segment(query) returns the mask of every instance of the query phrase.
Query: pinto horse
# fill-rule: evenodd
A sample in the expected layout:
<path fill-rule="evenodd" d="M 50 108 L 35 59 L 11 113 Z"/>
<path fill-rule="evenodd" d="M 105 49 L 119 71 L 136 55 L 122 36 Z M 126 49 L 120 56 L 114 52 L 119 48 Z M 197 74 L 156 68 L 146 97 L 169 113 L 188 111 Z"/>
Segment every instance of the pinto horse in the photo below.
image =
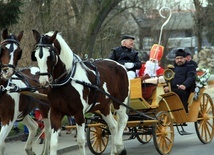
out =
<path fill-rule="evenodd" d="M 40 35 L 39 31 L 33 30 L 33 34 L 36 41 L 35 49 L 32 53 L 32 60 L 36 60 L 40 69 L 40 74 L 39 81 L 42 87 L 49 87 L 48 97 L 51 107 L 50 117 L 52 128 L 50 154 L 52 155 L 56 155 L 56 151 L 58 139 L 58 135 L 61 125 L 61 121 L 64 115 L 74 116 L 77 129 L 77 143 L 78 143 L 81 155 L 85 155 L 85 136 L 84 132 L 85 126 L 85 121 L 84 114 L 87 112 L 91 112 L 99 110 L 104 120 L 108 126 L 112 136 L 112 146 L 111 155 L 119 154 L 124 155 L 126 154 L 122 138 L 124 129 L 127 123 L 128 117 L 126 113 L 126 107 L 112 99 L 116 99 L 122 102 L 126 105 L 128 104 L 130 91 L 129 90 L 129 81 L 127 75 L 126 69 L 121 65 L 116 62 L 109 60 L 101 60 L 91 63 L 82 61 L 77 55 L 73 53 L 66 42 L 58 32 L 49 32 L 44 35 Z M 110 104 L 113 103 L 114 108 L 118 117 L 117 122 L 112 115 Z"/>
<path fill-rule="evenodd" d="M 38 75 L 35 74 L 40 70 L 36 67 L 21 69 L 17 70 L 16 68 L 18 61 L 21 57 L 21 53 L 20 42 L 23 35 L 23 31 L 20 32 L 18 36 L 11 34 L 9 36 L 7 28 L 2 32 L 2 38 L 3 40 L 0 45 L 0 66 L 1 70 L 0 87 L 0 118 L 2 127 L 0 133 L 0 155 L 5 155 L 5 140 L 9 133 L 12 128 L 15 121 L 22 121 L 26 125 L 29 130 L 29 135 L 25 146 L 25 150 L 28 155 L 36 155 L 32 148 L 32 143 L 35 136 L 37 132 L 38 125 L 28 114 L 36 107 L 40 109 L 42 114 L 45 125 L 45 130 L 46 136 L 45 143 L 42 155 L 49 155 L 50 124 L 50 120 L 48 118 L 49 104 L 48 106 L 47 101 L 40 102 L 32 97 L 24 95 L 16 91 L 19 88 L 29 88 L 29 86 L 34 86 L 38 85 Z M 45 103 L 47 104 L 40 104 Z"/>

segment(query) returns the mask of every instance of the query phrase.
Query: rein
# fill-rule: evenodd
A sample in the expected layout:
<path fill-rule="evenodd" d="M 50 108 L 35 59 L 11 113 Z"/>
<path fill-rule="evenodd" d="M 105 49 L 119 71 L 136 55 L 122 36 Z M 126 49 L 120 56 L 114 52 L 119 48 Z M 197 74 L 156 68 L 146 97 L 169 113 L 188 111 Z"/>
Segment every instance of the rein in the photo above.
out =
<path fill-rule="evenodd" d="M 123 106 L 131 110 L 132 110 L 140 115 L 148 118 L 152 120 L 156 120 L 156 119 L 145 114 L 140 112 L 135 109 L 132 108 L 125 104 L 121 101 L 114 97 L 108 93 L 107 93 L 101 89 L 96 85 L 93 85 L 84 81 L 81 81 L 73 79 L 72 80 L 79 84 L 83 85 L 87 87 L 95 89 L 101 93 L 107 96 L 114 101 Z"/>
<path fill-rule="evenodd" d="M 71 70 L 64 80 L 59 82 L 59 80 L 67 73 L 65 72 L 59 77 L 53 81 L 50 85 L 51 88 L 55 87 L 59 87 L 64 85 L 70 82 L 71 82 L 71 79 L 72 81 L 76 71 L 76 66 L 78 62 L 82 62 L 82 61 L 78 56 L 74 54 L 73 65 L 73 66 Z M 96 74 L 95 79 L 96 84 L 94 85 L 96 86 L 100 85 L 100 76 L 96 66 L 95 66 L 91 63 L 88 64 L 92 67 Z M 97 89 L 94 89 L 95 93 L 95 96 L 93 100 L 93 104 L 92 105 L 88 111 L 89 111 L 95 106 L 98 95 Z M 91 86 L 90 88 L 92 88 Z"/>
<path fill-rule="evenodd" d="M 77 83 L 92 89 L 95 91 L 95 95 L 92 106 L 90 108 L 88 111 L 89 111 L 95 106 L 97 98 L 99 94 L 99 93 L 103 94 L 119 104 L 137 113 L 141 116 L 142 116 L 146 117 L 152 120 L 156 120 L 156 119 L 152 117 L 138 111 L 130 107 L 114 97 L 108 93 L 107 93 L 101 89 L 100 90 L 99 84 L 100 86 L 100 76 L 96 66 L 95 66 L 91 63 L 89 63 L 95 72 L 96 74 L 96 84 L 91 84 L 84 81 L 81 81 L 73 78 L 76 71 L 76 65 L 78 62 L 82 62 L 75 54 L 73 55 L 77 58 L 73 60 L 73 67 L 72 69 L 64 80 L 59 83 L 56 82 L 62 77 L 61 75 L 58 79 L 54 80 L 54 83 L 51 83 L 50 86 L 53 87 L 57 87 L 62 86 L 66 84 L 72 80 Z M 63 73 L 62 75 L 64 75 Z"/>
<path fill-rule="evenodd" d="M 28 92 L 33 92 L 33 93 L 37 91 L 39 90 L 37 89 L 45 89 L 40 87 L 41 86 L 36 87 L 32 87 L 28 81 L 27 79 L 31 79 L 36 82 L 38 83 L 38 80 L 34 79 L 33 79 L 27 75 L 22 73 L 22 72 L 19 71 L 21 70 L 17 71 L 16 71 L 14 75 L 18 76 L 16 77 L 11 77 L 8 81 L 7 79 L 7 83 L 6 86 L 2 85 L 0 85 L 0 90 L 1 94 L 2 94 L 8 91 L 11 93 L 27 91 Z M 12 82 L 12 80 L 20 80 L 25 83 L 27 87 L 21 88 L 17 86 L 17 85 Z M 32 99 L 32 100 L 38 102 L 40 104 L 47 106 L 48 106 L 50 105 L 39 100 L 34 98 L 33 96 Z"/>

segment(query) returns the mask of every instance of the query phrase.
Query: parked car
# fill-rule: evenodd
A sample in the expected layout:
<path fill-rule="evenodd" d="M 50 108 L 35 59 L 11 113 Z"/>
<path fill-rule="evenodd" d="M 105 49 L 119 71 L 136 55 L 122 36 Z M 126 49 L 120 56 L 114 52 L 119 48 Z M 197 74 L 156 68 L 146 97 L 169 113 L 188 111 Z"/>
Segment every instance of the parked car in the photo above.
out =
<path fill-rule="evenodd" d="M 180 47 L 176 48 L 173 48 L 166 56 L 167 60 L 172 61 L 174 61 L 175 57 L 175 54 L 178 49 L 183 49 L 184 50 L 192 55 L 192 53 L 190 49 L 189 48 L 185 48 Z"/>

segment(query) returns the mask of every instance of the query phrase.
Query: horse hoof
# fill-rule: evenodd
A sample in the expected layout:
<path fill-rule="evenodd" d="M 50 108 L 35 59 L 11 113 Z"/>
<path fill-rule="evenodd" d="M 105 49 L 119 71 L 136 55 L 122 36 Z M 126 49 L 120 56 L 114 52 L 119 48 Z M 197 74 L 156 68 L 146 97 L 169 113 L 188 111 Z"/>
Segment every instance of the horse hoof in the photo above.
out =
<path fill-rule="evenodd" d="M 124 148 L 120 154 L 118 155 L 127 155 L 127 152 L 125 148 Z"/>

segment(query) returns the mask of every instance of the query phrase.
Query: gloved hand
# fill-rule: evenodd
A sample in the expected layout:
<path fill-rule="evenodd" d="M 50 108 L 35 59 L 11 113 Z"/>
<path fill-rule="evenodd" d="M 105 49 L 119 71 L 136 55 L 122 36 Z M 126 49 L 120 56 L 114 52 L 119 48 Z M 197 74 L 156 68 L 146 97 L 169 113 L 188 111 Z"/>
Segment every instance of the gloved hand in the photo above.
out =
<path fill-rule="evenodd" d="M 134 63 L 128 62 L 123 65 L 128 69 L 130 69 L 134 67 Z"/>

